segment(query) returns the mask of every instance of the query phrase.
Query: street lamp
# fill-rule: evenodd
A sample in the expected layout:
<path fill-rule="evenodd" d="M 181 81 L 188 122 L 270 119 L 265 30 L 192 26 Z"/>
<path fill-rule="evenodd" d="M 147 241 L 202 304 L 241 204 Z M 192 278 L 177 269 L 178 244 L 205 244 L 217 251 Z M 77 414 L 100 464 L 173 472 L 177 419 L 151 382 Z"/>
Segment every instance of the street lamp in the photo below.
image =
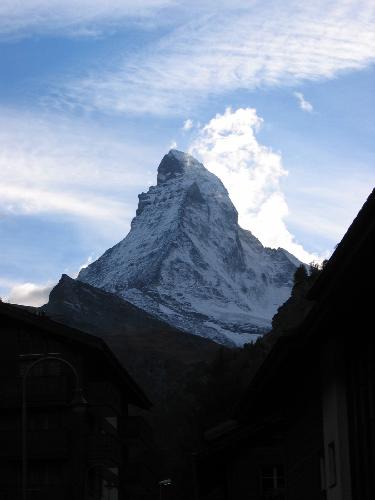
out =
<path fill-rule="evenodd" d="M 27 500 L 27 401 L 26 397 L 27 387 L 27 378 L 31 370 L 38 364 L 47 361 L 57 361 L 63 363 L 71 369 L 75 378 L 75 390 L 71 405 L 80 411 L 87 406 L 87 402 L 83 396 L 83 393 L 80 378 L 78 373 L 74 366 L 68 360 L 52 355 L 47 355 L 36 360 L 27 367 L 22 380 L 22 500 Z"/>
<path fill-rule="evenodd" d="M 160 500 L 162 500 L 162 487 L 165 486 L 170 486 L 172 484 L 172 480 L 169 478 L 159 481 L 159 488 L 160 496 Z"/>

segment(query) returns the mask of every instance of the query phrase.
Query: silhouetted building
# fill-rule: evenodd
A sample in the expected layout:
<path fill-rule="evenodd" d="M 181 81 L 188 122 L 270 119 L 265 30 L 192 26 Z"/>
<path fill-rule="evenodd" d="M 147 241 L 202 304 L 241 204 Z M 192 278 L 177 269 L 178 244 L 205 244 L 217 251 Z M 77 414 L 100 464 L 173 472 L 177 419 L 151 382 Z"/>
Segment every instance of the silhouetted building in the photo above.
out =
<path fill-rule="evenodd" d="M 194 455 L 197 499 L 298 500 L 375 500 L 375 335 L 374 331 L 375 241 L 375 191 L 373 191 L 307 296 L 316 303 L 299 328 L 281 336 L 256 374 L 233 419 L 207 432 L 206 437 L 207 446 Z"/>
<path fill-rule="evenodd" d="M 150 408 L 150 402 L 102 340 L 96 337 L 62 325 L 18 307 L 0 303 L 0 500 L 17 500 L 103 499 L 119 500 L 128 498 L 127 465 L 128 445 L 128 404 L 145 409 Z"/>

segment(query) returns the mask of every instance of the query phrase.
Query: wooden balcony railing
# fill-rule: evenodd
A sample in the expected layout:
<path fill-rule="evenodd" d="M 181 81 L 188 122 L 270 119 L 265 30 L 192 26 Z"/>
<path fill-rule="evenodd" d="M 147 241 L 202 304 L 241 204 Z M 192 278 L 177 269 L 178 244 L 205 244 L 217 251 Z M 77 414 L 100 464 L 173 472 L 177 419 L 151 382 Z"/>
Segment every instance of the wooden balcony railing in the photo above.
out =
<path fill-rule="evenodd" d="M 62 404 L 66 404 L 74 397 L 67 376 L 63 375 L 61 376 L 41 376 L 31 377 L 27 382 L 27 386 L 26 397 L 28 406 L 46 404 L 51 405 Z M 22 378 L 3 380 L 0 381 L 0 392 L 1 396 L 0 403 L 0 408 L 20 407 L 22 403 Z"/>

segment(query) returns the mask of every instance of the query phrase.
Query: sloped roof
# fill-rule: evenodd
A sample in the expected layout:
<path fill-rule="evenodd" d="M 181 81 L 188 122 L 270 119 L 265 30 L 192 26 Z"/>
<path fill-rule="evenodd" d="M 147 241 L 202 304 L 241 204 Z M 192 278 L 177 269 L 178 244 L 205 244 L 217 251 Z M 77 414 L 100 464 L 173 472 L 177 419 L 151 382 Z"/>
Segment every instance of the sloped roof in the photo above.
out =
<path fill-rule="evenodd" d="M 317 300 L 329 290 L 334 281 L 338 280 L 339 276 L 346 272 L 347 267 L 352 263 L 360 249 L 365 245 L 370 243 L 371 237 L 374 244 L 375 224 L 375 189 L 372 190 L 366 201 L 348 229 L 341 241 L 328 261 L 323 271 L 307 294 L 307 298 Z"/>
<path fill-rule="evenodd" d="M 100 338 L 62 324 L 52 320 L 42 314 L 33 313 L 23 307 L 11 304 L 0 302 L 0 316 L 4 316 L 35 327 L 49 334 L 71 342 L 83 345 L 100 352 L 104 359 L 112 368 L 119 378 L 119 381 L 126 385 L 129 391 L 130 399 L 130 403 L 142 408 L 149 409 L 152 405 L 142 390 L 128 373 L 105 342 Z"/>

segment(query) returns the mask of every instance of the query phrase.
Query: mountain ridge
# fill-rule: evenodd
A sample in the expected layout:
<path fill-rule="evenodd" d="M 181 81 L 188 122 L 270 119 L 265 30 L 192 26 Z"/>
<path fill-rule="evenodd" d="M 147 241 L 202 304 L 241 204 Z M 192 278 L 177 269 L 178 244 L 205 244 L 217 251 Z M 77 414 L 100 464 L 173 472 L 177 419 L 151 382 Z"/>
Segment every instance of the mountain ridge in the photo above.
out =
<path fill-rule="evenodd" d="M 153 400 L 166 399 L 174 390 L 178 390 L 184 384 L 190 370 L 198 364 L 211 362 L 220 347 L 213 341 L 194 335 L 189 335 L 154 317 L 118 296 L 73 279 L 63 274 L 60 280 L 50 293 L 49 302 L 39 309 L 55 321 L 97 336 L 105 340 L 122 363 L 129 369 L 129 373 L 146 389 L 148 394 Z"/>

